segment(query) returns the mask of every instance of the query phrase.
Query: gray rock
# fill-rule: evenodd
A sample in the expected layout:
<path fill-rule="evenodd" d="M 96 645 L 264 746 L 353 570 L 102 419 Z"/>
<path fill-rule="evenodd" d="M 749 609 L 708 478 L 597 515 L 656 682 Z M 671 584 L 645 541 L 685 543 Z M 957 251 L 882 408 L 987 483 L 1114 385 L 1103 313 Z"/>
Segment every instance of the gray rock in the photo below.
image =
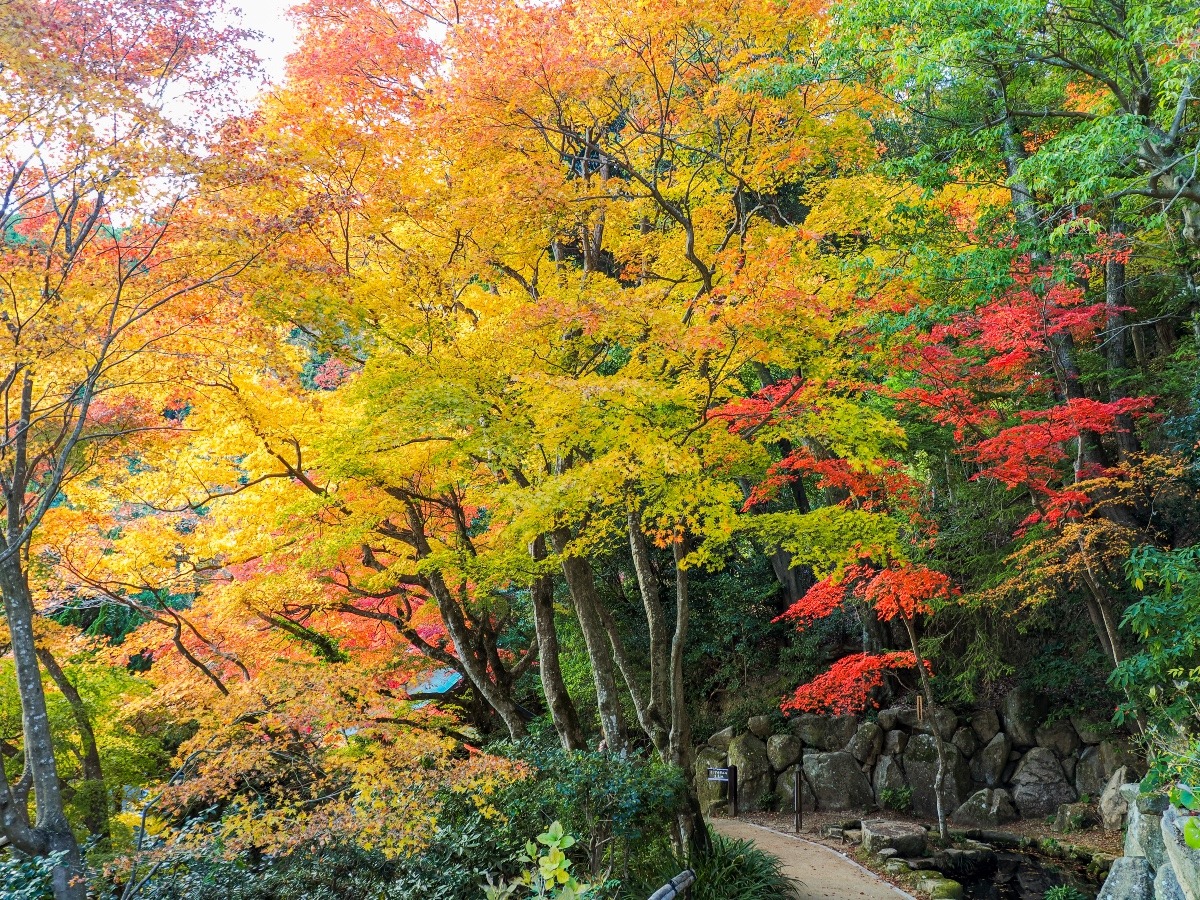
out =
<path fill-rule="evenodd" d="M 730 726 L 714 734 L 709 738 L 707 743 L 711 747 L 722 750 L 726 750 L 733 739 L 735 735 L 734 729 Z"/>
<path fill-rule="evenodd" d="M 937 802 L 934 788 L 938 765 L 937 749 L 933 735 L 917 734 L 910 739 L 903 757 L 904 771 L 913 793 L 913 812 L 920 816 L 935 817 L 937 810 Z M 968 765 L 954 744 L 946 743 L 945 750 L 947 763 L 942 795 L 943 808 L 947 815 L 958 808 L 971 792 L 972 782 Z"/>
<path fill-rule="evenodd" d="M 1081 798 L 1086 795 L 1093 799 L 1097 799 L 1103 790 L 1106 780 L 1098 748 L 1094 746 L 1088 746 L 1083 749 L 1077 761 L 1074 780 L 1076 789 Z"/>
<path fill-rule="evenodd" d="M 1161 867 L 1166 859 L 1166 850 L 1162 835 L 1162 813 L 1165 809 L 1165 803 L 1155 804 L 1154 799 L 1165 800 L 1165 798 L 1146 797 L 1146 802 L 1141 802 L 1141 797 L 1136 797 L 1129 803 L 1124 848 L 1124 857 L 1147 857 L 1152 869 L 1156 870 Z M 1122 794 L 1128 799 L 1129 791 Z"/>
<path fill-rule="evenodd" d="M 862 821 L 862 846 L 867 852 L 877 854 L 886 849 L 891 849 L 898 855 L 908 857 L 919 856 L 925 852 L 926 833 L 923 827 L 914 823 L 877 819 Z"/>
<path fill-rule="evenodd" d="M 895 756 L 902 754 L 907 744 L 909 735 L 906 732 L 898 730 L 886 731 L 882 752 L 886 755 Z"/>
<path fill-rule="evenodd" d="M 878 725 L 872 722 L 866 722 L 859 726 L 846 748 L 860 764 L 872 765 L 882 749 L 883 731 Z"/>
<path fill-rule="evenodd" d="M 1136 859 L 1121 857 L 1114 861 L 1107 878 L 1096 900 L 1153 900 L 1153 878 L 1148 862 L 1143 858 Z"/>
<path fill-rule="evenodd" d="M 1046 710 L 1045 699 L 1024 688 L 1017 688 L 1010 692 L 1003 701 L 1001 712 L 1005 731 L 1014 745 L 1018 747 L 1030 747 L 1036 744 L 1036 729 L 1042 723 Z"/>
<path fill-rule="evenodd" d="M 1099 806 L 1103 826 L 1106 831 L 1113 832 L 1120 830 L 1123 826 L 1129 804 L 1127 798 L 1122 795 L 1121 788 L 1133 780 L 1125 767 L 1120 767 L 1109 779 L 1100 795 Z"/>
<path fill-rule="evenodd" d="M 999 786 L 1011 752 L 1011 745 L 1005 732 L 997 732 L 985 747 L 972 758 L 970 765 L 971 774 L 975 782 L 992 787 Z"/>
<path fill-rule="evenodd" d="M 857 720 L 852 716 L 820 716 L 812 714 L 802 714 L 791 721 L 793 730 L 804 743 L 806 747 L 824 751 L 842 750 L 853 737 L 857 727 Z"/>
<path fill-rule="evenodd" d="M 738 736 L 730 743 L 728 752 L 729 764 L 738 768 L 738 810 L 755 811 L 763 808 L 762 799 L 773 787 L 770 766 L 764 742 L 752 734 L 747 733 Z"/>
<path fill-rule="evenodd" d="M 959 723 L 957 715 L 951 710 L 940 707 L 925 710 L 924 722 L 916 722 L 914 711 L 912 728 L 917 732 L 929 734 L 933 733 L 932 729 L 936 727 L 944 741 L 950 741 L 958 729 Z"/>
<path fill-rule="evenodd" d="M 795 777 L 796 767 L 792 766 L 791 768 L 780 773 L 775 780 L 775 793 L 778 798 L 778 808 L 780 812 L 788 813 L 794 810 L 795 794 Z M 801 802 L 804 811 L 812 811 L 816 809 L 816 799 L 810 786 L 803 776 L 800 778 Z"/>
<path fill-rule="evenodd" d="M 711 782 L 707 780 L 707 768 L 712 767 L 725 767 L 728 763 L 725 751 L 711 747 L 703 747 L 698 752 L 695 761 L 695 788 L 703 813 L 710 816 L 727 804 L 727 784 L 720 782 Z"/>
<path fill-rule="evenodd" d="M 1154 900 L 1188 900 L 1172 867 L 1168 864 L 1159 868 L 1156 872 L 1153 888 L 1153 894 Z"/>
<path fill-rule="evenodd" d="M 1041 726 L 1035 730 L 1035 739 L 1038 746 L 1052 750 L 1062 760 L 1072 755 L 1082 745 L 1079 736 L 1068 720 L 1059 721 Z"/>
<path fill-rule="evenodd" d="M 970 722 L 972 728 L 983 745 L 988 744 L 1000 730 L 1000 723 L 998 715 L 994 709 L 985 709 L 974 712 L 971 717 Z"/>
<path fill-rule="evenodd" d="M 765 740 L 772 734 L 772 724 L 770 718 L 762 715 L 758 715 L 749 718 L 747 725 L 749 731 L 758 738 Z"/>
<path fill-rule="evenodd" d="M 1099 746 L 1099 751 L 1102 767 L 1106 777 L 1110 777 L 1118 768 L 1125 767 L 1132 773 L 1141 770 L 1141 761 L 1134 751 L 1128 738 L 1119 737 L 1105 739 Z"/>
<path fill-rule="evenodd" d="M 959 882 L 946 878 L 934 870 L 919 870 L 912 874 L 917 890 L 924 892 L 933 900 L 958 900 L 964 896 L 964 889 Z"/>
<path fill-rule="evenodd" d="M 1085 803 L 1066 803 L 1059 806 L 1052 827 L 1054 831 L 1061 833 L 1068 833 L 1082 830 L 1090 824 L 1094 818 L 1091 806 Z"/>
<path fill-rule="evenodd" d="M 1053 751 L 1042 747 L 1033 747 L 1021 760 L 1012 778 L 1014 802 L 1024 818 L 1041 818 L 1055 813 L 1061 804 L 1073 802 L 1076 798 L 1074 789 L 1067 781 L 1062 768 Z"/>
<path fill-rule="evenodd" d="M 879 712 L 877 716 L 877 723 L 886 731 L 895 730 L 901 723 L 901 717 L 902 713 L 906 712 L 906 708 L 898 707 L 892 707 Z"/>
<path fill-rule="evenodd" d="M 950 819 L 956 825 L 974 828 L 995 828 L 1017 819 L 1017 812 L 1010 794 L 1007 790 L 990 788 L 976 792 L 955 810 Z"/>
<path fill-rule="evenodd" d="M 972 728 L 968 727 L 960 727 L 954 734 L 952 738 L 952 742 L 965 757 L 970 757 L 974 755 L 978 749 L 980 745 L 978 738 Z"/>
<path fill-rule="evenodd" d="M 1078 760 L 1076 756 L 1072 755 L 1062 759 L 1060 763 L 1063 769 L 1065 776 L 1069 783 L 1074 783 L 1075 772 Z"/>
<path fill-rule="evenodd" d="M 805 753 L 803 773 L 813 791 L 819 808 L 825 810 L 868 809 L 874 807 L 874 797 L 870 785 L 854 757 L 848 752 Z"/>
<path fill-rule="evenodd" d="M 903 769 L 898 759 L 892 756 L 881 756 L 876 764 L 873 775 L 873 786 L 876 803 L 882 806 L 884 802 L 884 791 L 896 792 L 902 790 L 908 786 Z"/>
<path fill-rule="evenodd" d="M 1079 714 L 1071 715 L 1070 722 L 1085 745 L 1097 745 L 1112 734 L 1113 728 L 1112 723 L 1094 720 L 1087 716 Z"/>
<path fill-rule="evenodd" d="M 1183 840 L 1179 811 L 1173 807 L 1168 807 L 1162 814 L 1161 826 L 1165 849 L 1177 882 L 1186 900 L 1200 900 L 1200 852 L 1187 847 Z"/>
<path fill-rule="evenodd" d="M 791 734 L 775 734 L 767 738 L 766 747 L 768 758 L 771 768 L 778 772 L 782 772 L 795 764 L 799 758 L 800 752 L 800 740 Z"/>

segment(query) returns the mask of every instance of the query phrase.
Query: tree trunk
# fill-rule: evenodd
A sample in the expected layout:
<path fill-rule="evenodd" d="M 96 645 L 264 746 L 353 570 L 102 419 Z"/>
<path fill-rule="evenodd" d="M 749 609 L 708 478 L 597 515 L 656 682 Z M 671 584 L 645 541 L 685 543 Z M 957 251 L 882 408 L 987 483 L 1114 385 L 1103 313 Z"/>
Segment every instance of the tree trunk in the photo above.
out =
<path fill-rule="evenodd" d="M 1105 265 L 1106 301 L 1106 362 L 1109 400 L 1114 402 L 1127 397 L 1128 392 L 1122 380 L 1128 376 L 1126 345 L 1126 330 L 1125 309 L 1127 305 L 1126 288 L 1126 267 L 1124 262 L 1110 258 Z M 1140 450 L 1132 416 L 1120 413 L 1116 418 L 1116 440 L 1118 455 L 1123 461 Z M 1119 226 L 1114 225 L 1114 231 L 1119 231 Z"/>
<path fill-rule="evenodd" d="M 3 824 L 3 835 L 18 849 L 36 855 L 63 854 L 62 862 L 53 869 L 52 880 L 55 900 L 86 900 L 86 886 L 81 851 L 66 816 L 34 636 L 32 599 L 18 553 L 0 563 L 0 584 L 15 663 L 18 689 L 21 705 L 26 764 L 35 798 L 35 822 L 29 827 L 24 808 L 24 791 L 11 789 L 5 778 L 0 795 L 0 820 Z"/>
<path fill-rule="evenodd" d="M 934 784 L 936 808 L 939 836 L 944 841 L 949 841 L 949 836 L 946 813 L 944 806 L 943 790 L 947 768 L 947 761 L 945 743 L 935 721 L 931 719 L 930 729 L 935 741 L 938 760 L 938 766 Z M 931 713 L 936 707 L 926 668 L 920 652 L 913 622 L 909 617 L 902 617 L 914 656 L 924 699 Z"/>
<path fill-rule="evenodd" d="M 538 647 L 539 673 L 553 723 L 564 750 L 587 750 L 586 740 L 577 712 L 563 680 L 560 664 L 560 652 L 554 618 L 552 577 L 548 574 L 535 577 L 530 589 Z M 545 538 L 539 535 L 531 544 L 530 553 L 535 562 L 546 559 Z"/>
<path fill-rule="evenodd" d="M 678 822 L 682 838 L 690 855 L 702 855 L 709 850 L 709 836 L 694 787 L 694 758 L 689 717 L 687 712 L 684 678 L 684 659 L 690 610 L 688 574 L 683 565 L 687 552 L 687 537 L 678 540 L 673 548 L 676 567 L 676 622 L 671 644 L 670 670 L 671 724 L 669 735 L 670 762 L 682 770 L 687 788 L 685 809 L 680 815 Z"/>
<path fill-rule="evenodd" d="M 627 529 L 636 577 L 647 620 L 649 636 L 650 696 L 649 715 L 660 725 L 664 725 L 668 714 L 669 705 L 670 661 L 671 639 L 662 602 L 660 582 L 652 566 L 649 545 L 641 526 L 638 514 L 631 509 L 627 515 Z"/>
<path fill-rule="evenodd" d="M 109 808 L 101 761 L 94 733 L 86 707 L 78 691 L 70 681 L 49 650 L 45 648 L 37 648 L 38 658 L 70 706 L 80 738 L 83 781 L 80 790 L 85 796 L 84 809 L 84 823 L 90 834 L 108 839 L 110 835 L 109 828 Z"/>
<path fill-rule="evenodd" d="M 608 751 L 616 753 L 624 752 L 626 744 L 623 717 L 617 686 L 612 656 L 608 644 L 609 639 L 599 609 L 600 600 L 596 589 L 593 569 L 586 559 L 565 553 L 571 536 L 567 527 L 559 527 L 550 535 L 554 549 L 560 556 L 562 569 L 573 600 L 591 665 L 596 692 L 601 728 Z"/>

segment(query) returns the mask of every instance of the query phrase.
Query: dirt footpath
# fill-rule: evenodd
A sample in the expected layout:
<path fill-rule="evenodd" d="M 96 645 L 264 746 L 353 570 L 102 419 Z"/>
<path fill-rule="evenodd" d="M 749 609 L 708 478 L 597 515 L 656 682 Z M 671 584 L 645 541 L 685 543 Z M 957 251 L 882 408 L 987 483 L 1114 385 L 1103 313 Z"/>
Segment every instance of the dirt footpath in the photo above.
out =
<path fill-rule="evenodd" d="M 729 837 L 751 841 L 782 860 L 785 874 L 801 883 L 800 895 L 803 900 L 901 900 L 912 896 L 878 878 L 856 863 L 829 848 L 798 837 L 785 834 L 746 822 L 718 818 L 709 820 L 712 828 Z"/>

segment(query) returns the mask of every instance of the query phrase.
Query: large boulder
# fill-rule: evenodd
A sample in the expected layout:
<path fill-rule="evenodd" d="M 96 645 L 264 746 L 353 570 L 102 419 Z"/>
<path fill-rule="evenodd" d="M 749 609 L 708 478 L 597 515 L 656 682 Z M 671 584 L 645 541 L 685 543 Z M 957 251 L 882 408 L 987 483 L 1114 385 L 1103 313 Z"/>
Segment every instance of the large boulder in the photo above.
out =
<path fill-rule="evenodd" d="M 778 772 L 782 772 L 796 763 L 800 755 L 800 743 L 798 738 L 789 734 L 775 734 L 767 738 L 766 746 L 768 759 L 772 769 Z"/>
<path fill-rule="evenodd" d="M 792 720 L 792 730 L 803 742 L 806 748 L 811 748 L 823 751 L 834 751 L 844 749 L 853 737 L 858 727 L 857 720 L 852 716 L 823 716 L 812 714 L 801 714 Z"/>
<path fill-rule="evenodd" d="M 968 727 L 960 727 L 955 732 L 951 741 L 965 757 L 970 757 L 974 755 L 978 749 L 980 745 L 978 738 L 972 728 Z"/>
<path fill-rule="evenodd" d="M 907 744 L 909 736 L 908 733 L 900 730 L 890 730 L 885 733 L 882 751 L 884 755 L 897 756 L 902 754 Z"/>
<path fill-rule="evenodd" d="M 878 819 L 862 821 L 862 846 L 868 853 L 877 854 L 882 850 L 889 849 L 894 850 L 899 856 L 912 857 L 920 856 L 925 852 L 926 832 L 923 827 L 914 823 Z"/>
<path fill-rule="evenodd" d="M 881 756 L 878 761 L 873 771 L 873 785 L 876 802 L 881 806 L 885 805 L 885 791 L 889 792 L 889 797 L 895 797 L 897 793 L 908 786 L 903 769 L 898 759 L 892 756 Z"/>
<path fill-rule="evenodd" d="M 828 810 L 866 809 L 874 807 L 874 797 L 870 785 L 857 762 L 849 752 L 806 753 L 804 758 L 803 773 L 813 791 L 820 809 Z"/>
<path fill-rule="evenodd" d="M 971 760 L 970 767 L 971 775 L 975 782 L 992 787 L 999 786 L 1012 749 L 1011 743 L 1004 732 L 997 732 L 982 750 L 978 751 Z"/>
<path fill-rule="evenodd" d="M 1104 829 L 1110 832 L 1118 831 L 1123 827 L 1129 804 L 1121 789 L 1124 785 L 1134 782 L 1134 778 L 1125 767 L 1120 767 L 1109 779 L 1100 795 L 1099 808 Z"/>
<path fill-rule="evenodd" d="M 707 742 L 709 746 L 723 751 L 727 749 L 735 734 L 733 727 L 728 727 L 717 732 L 710 737 Z"/>
<path fill-rule="evenodd" d="M 772 723 L 770 717 L 763 715 L 757 715 L 749 718 L 747 725 L 748 731 L 765 742 L 772 733 Z"/>
<path fill-rule="evenodd" d="M 738 811 L 756 811 L 763 808 L 762 800 L 772 789 L 771 769 L 764 742 L 752 734 L 747 733 L 738 736 L 730 743 L 728 751 L 729 764 L 738 768 Z"/>
<path fill-rule="evenodd" d="M 1096 900 L 1153 900 L 1153 875 L 1146 859 L 1122 857 L 1115 860 L 1110 868 L 1108 876 Z"/>
<path fill-rule="evenodd" d="M 796 765 L 780 773 L 775 780 L 775 794 L 778 799 L 778 810 L 785 813 L 793 811 L 795 799 L 795 781 Z M 802 807 L 804 811 L 812 811 L 816 809 L 816 799 L 811 788 L 806 779 L 801 775 L 800 782 Z"/>
<path fill-rule="evenodd" d="M 1063 770 L 1054 752 L 1044 747 L 1033 747 L 1021 760 L 1012 778 L 1014 802 L 1024 818 L 1041 818 L 1055 813 L 1061 804 L 1073 802 L 1076 798 L 1074 789 L 1067 781 Z"/>
<path fill-rule="evenodd" d="M 1188 900 L 1172 867 L 1168 864 L 1163 866 L 1156 871 L 1153 887 L 1153 894 L 1154 900 Z"/>
<path fill-rule="evenodd" d="M 896 729 L 902 725 L 902 718 L 909 710 L 903 707 L 893 707 L 879 711 L 877 717 L 877 721 L 881 728 L 888 731 Z M 915 710 L 912 712 L 915 718 Z"/>
<path fill-rule="evenodd" d="M 1099 797 L 1105 786 L 1106 780 L 1098 748 L 1094 746 L 1086 746 L 1077 760 L 1074 779 L 1076 790 L 1081 799 L 1086 795 L 1093 800 Z"/>
<path fill-rule="evenodd" d="M 707 771 L 709 767 L 721 768 L 726 766 L 728 761 L 724 750 L 711 747 L 702 747 L 697 754 L 695 761 L 695 789 L 703 814 L 710 816 L 727 804 L 727 784 L 720 782 L 709 782 Z"/>
<path fill-rule="evenodd" d="M 1024 688 L 1016 688 L 1005 697 L 1001 710 L 1004 728 L 1015 747 L 1030 747 L 1036 745 L 1036 729 L 1043 721 L 1047 706 L 1044 698 Z"/>
<path fill-rule="evenodd" d="M 1059 806 L 1051 829 L 1060 833 L 1068 833 L 1082 830 L 1094 821 L 1095 817 L 1090 804 L 1078 802 L 1074 803 L 1065 803 Z"/>
<path fill-rule="evenodd" d="M 958 729 L 959 723 L 957 715 L 951 710 L 941 707 L 925 709 L 925 714 L 922 722 L 917 722 L 914 711 L 912 728 L 916 731 L 921 733 L 932 734 L 935 727 L 944 741 L 950 741 Z"/>
<path fill-rule="evenodd" d="M 1166 859 L 1166 851 L 1162 835 L 1161 820 L 1168 805 L 1167 798 L 1161 795 L 1149 794 L 1129 798 L 1130 791 L 1125 791 L 1129 803 L 1124 850 L 1124 855 L 1128 857 L 1146 857 L 1152 868 L 1157 871 L 1163 864 Z"/>
<path fill-rule="evenodd" d="M 1086 745 L 1097 745 L 1111 735 L 1113 728 L 1112 723 L 1096 720 L 1081 714 L 1071 715 L 1070 721 L 1082 741 Z"/>
<path fill-rule="evenodd" d="M 1102 767 L 1107 778 L 1118 769 L 1125 766 L 1131 773 L 1141 770 L 1141 761 L 1133 749 L 1129 738 L 1115 737 L 1104 740 L 1099 746 L 1099 753 Z"/>
<path fill-rule="evenodd" d="M 988 744 L 1001 729 L 999 718 L 994 709 L 983 709 L 973 713 L 970 719 L 970 725 L 983 745 Z"/>
<path fill-rule="evenodd" d="M 1081 745 L 1079 737 L 1069 721 L 1060 720 L 1056 722 L 1043 725 L 1035 730 L 1035 738 L 1037 746 L 1050 749 L 1062 760 L 1072 756 Z"/>
<path fill-rule="evenodd" d="M 915 734 L 910 740 L 903 756 L 904 771 L 912 791 L 912 810 L 919 816 L 934 817 L 938 811 L 934 787 L 938 768 L 937 746 L 933 736 L 925 734 Z M 972 782 L 968 765 L 954 744 L 945 743 L 946 764 L 942 793 L 943 809 L 947 814 L 958 808 L 971 792 Z"/>
<path fill-rule="evenodd" d="M 1017 819 L 1017 812 L 1010 794 L 1005 789 L 988 789 L 977 791 L 955 810 L 949 819 L 956 825 L 973 828 L 995 828 Z"/>
<path fill-rule="evenodd" d="M 1185 843 L 1182 836 L 1182 817 L 1175 807 L 1170 806 L 1162 813 L 1161 824 L 1165 850 L 1178 884 L 1186 900 L 1200 900 L 1200 851 L 1189 848 Z"/>
<path fill-rule="evenodd" d="M 851 753 L 858 762 L 867 765 L 873 764 L 882 749 L 883 731 L 875 722 L 864 722 L 858 728 L 846 747 L 847 751 Z"/>

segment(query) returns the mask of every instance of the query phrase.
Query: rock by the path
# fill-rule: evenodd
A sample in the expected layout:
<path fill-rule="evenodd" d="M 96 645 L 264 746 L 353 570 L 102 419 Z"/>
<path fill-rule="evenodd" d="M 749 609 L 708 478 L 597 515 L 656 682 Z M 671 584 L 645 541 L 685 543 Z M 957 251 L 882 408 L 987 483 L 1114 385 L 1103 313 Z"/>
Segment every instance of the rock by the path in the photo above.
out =
<path fill-rule="evenodd" d="M 1099 746 L 1099 751 L 1102 767 L 1106 777 L 1110 776 L 1119 768 L 1124 767 L 1128 769 L 1131 774 L 1141 768 L 1141 761 L 1133 750 L 1129 739 L 1121 737 L 1105 739 Z"/>
<path fill-rule="evenodd" d="M 854 716 L 823 716 L 812 714 L 801 714 L 792 720 L 792 729 L 804 743 L 805 747 L 822 751 L 832 751 L 843 750 L 853 737 L 858 725 Z"/>
<path fill-rule="evenodd" d="M 981 744 L 985 745 L 989 743 L 1000 730 L 999 717 L 994 709 L 983 709 L 973 713 L 970 720 L 970 725 L 975 732 Z"/>
<path fill-rule="evenodd" d="M 778 799 L 778 810 L 785 813 L 793 811 L 795 800 L 795 778 L 796 766 L 794 765 L 779 774 L 776 778 L 774 791 Z M 814 811 L 816 807 L 816 799 L 811 788 L 806 779 L 802 775 L 800 779 L 802 810 L 807 811 Z"/>
<path fill-rule="evenodd" d="M 721 750 L 726 750 L 736 734 L 731 726 L 717 732 L 710 737 L 707 742 L 708 746 Z"/>
<path fill-rule="evenodd" d="M 1067 782 L 1062 768 L 1053 751 L 1042 747 L 1035 747 L 1023 756 L 1012 778 L 1014 802 L 1024 818 L 1042 818 L 1055 812 L 1061 804 L 1073 802 L 1076 798 L 1073 787 Z"/>
<path fill-rule="evenodd" d="M 1038 746 L 1052 750 L 1061 761 L 1069 757 L 1082 745 L 1079 736 L 1068 720 L 1059 721 L 1043 725 L 1035 730 L 1035 739 Z"/>
<path fill-rule="evenodd" d="M 747 727 L 751 734 L 765 741 L 772 733 L 772 725 L 771 720 L 768 716 L 762 715 L 757 715 L 749 718 Z"/>
<path fill-rule="evenodd" d="M 1081 714 L 1071 715 L 1070 722 L 1085 745 L 1098 745 L 1110 735 L 1112 731 L 1111 723 L 1095 720 Z"/>
<path fill-rule="evenodd" d="M 914 823 L 893 821 L 882 819 L 862 821 L 862 845 L 867 852 L 877 854 L 886 849 L 890 849 L 899 855 L 909 857 L 921 855 L 925 851 L 926 832 L 923 827 Z"/>
<path fill-rule="evenodd" d="M 738 768 L 738 810 L 753 811 L 761 809 L 763 797 L 772 789 L 771 771 L 764 742 L 752 734 L 747 733 L 738 736 L 730 743 L 728 753 L 729 764 Z"/>
<path fill-rule="evenodd" d="M 1125 767 L 1120 767 L 1109 779 L 1100 796 L 1099 807 L 1103 826 L 1106 831 L 1113 832 L 1120 830 L 1123 826 L 1128 807 L 1128 801 L 1121 793 L 1121 786 L 1134 781 Z"/>
<path fill-rule="evenodd" d="M 917 889 L 926 893 L 933 900 L 957 900 L 964 897 L 964 889 L 960 883 L 944 877 L 941 873 L 934 870 L 917 870 L 912 875 Z"/>
<path fill-rule="evenodd" d="M 1046 710 L 1045 699 L 1024 688 L 1016 688 L 1005 697 L 1002 706 L 1002 716 L 1005 731 L 1014 745 L 1018 747 L 1033 747 L 1036 743 L 1036 729 L 1042 723 Z"/>
<path fill-rule="evenodd" d="M 854 735 L 848 743 L 845 749 L 860 763 L 872 765 L 882 749 L 883 731 L 875 722 L 864 722 L 856 731 Z"/>
<path fill-rule="evenodd" d="M 1092 811 L 1090 805 L 1085 803 L 1064 803 L 1058 807 L 1052 829 L 1060 833 L 1068 833 L 1082 830 L 1092 819 Z"/>
<path fill-rule="evenodd" d="M 975 828 L 995 828 L 1017 819 L 1017 812 L 1010 794 L 1005 789 L 989 789 L 977 791 L 955 810 L 949 819 L 956 825 Z"/>
<path fill-rule="evenodd" d="M 969 727 L 960 727 L 955 732 L 951 740 L 955 747 L 966 757 L 970 757 L 974 755 L 980 746 L 978 738 L 973 730 Z"/>
<path fill-rule="evenodd" d="M 1154 900 L 1188 900 L 1174 871 L 1170 865 L 1166 865 L 1156 871 L 1153 887 L 1153 894 Z"/>
<path fill-rule="evenodd" d="M 1153 876 L 1147 860 L 1143 858 L 1120 857 L 1112 864 L 1107 878 L 1096 900 L 1153 900 Z"/>
<path fill-rule="evenodd" d="M 1004 771 L 1009 761 L 1009 756 L 1012 750 L 1011 743 L 1004 732 L 997 732 L 983 749 L 977 752 L 971 761 L 970 768 L 973 779 L 978 783 L 993 787 L 1000 785 Z"/>
<path fill-rule="evenodd" d="M 882 753 L 891 756 L 897 756 L 903 753 L 908 741 L 908 734 L 900 730 L 890 730 L 885 733 L 884 742 Z"/>
<path fill-rule="evenodd" d="M 1131 797 L 1134 792 L 1128 788 L 1122 793 L 1129 805 L 1124 848 L 1124 855 L 1130 857 L 1145 857 L 1156 872 L 1163 864 L 1166 859 L 1166 850 L 1162 835 L 1162 816 L 1168 805 L 1167 798 L 1161 795 L 1140 795 L 1140 788 L 1136 795 Z"/>
<path fill-rule="evenodd" d="M 772 768 L 777 772 L 781 772 L 792 766 L 799 759 L 800 751 L 800 744 L 798 738 L 789 734 L 777 734 L 768 736 L 766 746 L 768 759 Z"/>
<path fill-rule="evenodd" d="M 694 784 L 701 809 L 704 815 L 710 816 L 727 804 L 727 784 L 720 782 L 711 782 L 707 780 L 707 768 L 712 767 L 724 767 L 728 764 L 725 751 L 710 747 L 704 747 L 698 751 L 695 761 L 695 775 Z"/>
<path fill-rule="evenodd" d="M 912 809 L 919 816 L 936 817 L 937 803 L 934 788 L 938 765 L 936 741 L 931 735 L 915 734 L 910 740 L 903 756 L 904 771 L 913 794 Z M 948 814 L 958 808 L 971 791 L 972 783 L 969 769 L 961 754 L 953 744 L 945 744 L 945 750 L 947 762 L 942 794 L 944 811 Z"/>
<path fill-rule="evenodd" d="M 1187 900 L 1200 900 L 1200 851 L 1189 848 L 1184 842 L 1181 831 L 1182 824 L 1178 810 L 1169 805 L 1162 815 L 1161 822 L 1162 834 L 1167 856 L 1181 890 Z"/>
<path fill-rule="evenodd" d="M 854 757 L 846 751 L 818 753 L 805 753 L 803 772 L 816 797 L 818 808 L 825 810 L 835 810 L 871 808 L 874 804 L 874 797 L 870 785 Z"/>
<path fill-rule="evenodd" d="M 1098 748 L 1094 746 L 1088 746 L 1083 749 L 1077 761 L 1074 780 L 1076 789 L 1081 798 L 1086 795 L 1093 799 L 1097 799 L 1105 787 L 1106 779 Z"/>

